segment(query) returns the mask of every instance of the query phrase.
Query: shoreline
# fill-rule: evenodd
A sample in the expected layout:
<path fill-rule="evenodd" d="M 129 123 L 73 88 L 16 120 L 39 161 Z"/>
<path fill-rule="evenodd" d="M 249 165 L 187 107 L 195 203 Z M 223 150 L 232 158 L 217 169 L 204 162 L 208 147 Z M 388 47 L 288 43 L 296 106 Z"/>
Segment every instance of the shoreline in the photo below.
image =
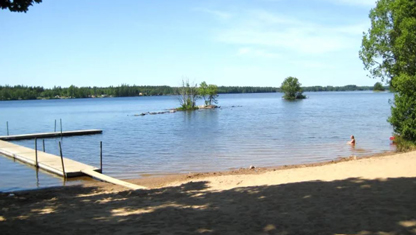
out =
<path fill-rule="evenodd" d="M 146 187 L 149 189 L 153 189 L 160 188 L 181 182 L 184 183 L 189 181 L 202 179 L 212 177 L 246 175 L 257 175 L 269 172 L 305 168 L 309 168 L 329 165 L 357 160 L 376 158 L 386 156 L 391 156 L 403 154 L 395 151 L 386 151 L 384 152 L 358 157 L 353 155 L 348 157 L 339 157 L 333 160 L 328 160 L 320 162 L 304 163 L 288 165 L 272 166 L 248 168 L 240 168 L 218 171 L 217 171 L 182 173 L 171 173 L 159 175 L 148 175 L 141 178 L 137 178 L 121 179 L 121 180 Z M 81 186 L 86 187 L 95 186 L 112 190 L 121 190 L 119 191 L 130 190 L 125 188 L 85 176 L 83 176 L 79 183 L 71 185 L 53 186 L 38 188 L 0 192 L 0 194 L 6 194 L 25 193 L 46 190 L 44 191 L 55 190 L 62 188 L 74 186 Z M 69 181 L 78 181 L 76 177 Z"/>
<path fill-rule="evenodd" d="M 168 186 L 174 183 L 184 182 L 212 177 L 226 176 L 247 175 L 256 175 L 263 174 L 268 172 L 272 172 L 286 170 L 317 167 L 324 166 L 346 162 L 367 159 L 375 159 L 380 157 L 391 156 L 399 155 L 404 153 L 393 151 L 384 151 L 386 152 L 379 153 L 363 156 L 358 157 L 354 155 L 347 157 L 339 157 L 333 160 L 329 160 L 320 162 L 316 162 L 300 164 L 284 165 L 276 166 L 258 167 L 254 166 L 254 168 L 242 168 L 225 170 L 221 171 L 199 172 L 184 173 L 160 175 L 152 175 L 141 178 L 131 179 L 123 179 L 126 181 L 147 187 L 150 189 L 160 188 L 163 187 Z M 416 151 L 413 151 L 415 154 L 416 156 Z"/>
<path fill-rule="evenodd" d="M 339 159 L 331 162 L 269 168 L 242 169 L 236 171 L 204 173 L 200 174 L 165 177 L 162 183 L 160 179 L 147 182 L 154 187 L 149 189 L 130 190 L 103 182 L 97 182 L 79 185 L 10 193 L 0 193 L 0 229 L 3 234 L 121 234 L 355 234 L 359 235 L 380 234 L 414 234 L 416 230 L 416 204 L 414 198 L 416 194 L 416 151 L 404 153 L 386 153 L 375 156 L 357 158 L 353 157 Z M 137 184 L 138 179 L 129 181 Z"/>

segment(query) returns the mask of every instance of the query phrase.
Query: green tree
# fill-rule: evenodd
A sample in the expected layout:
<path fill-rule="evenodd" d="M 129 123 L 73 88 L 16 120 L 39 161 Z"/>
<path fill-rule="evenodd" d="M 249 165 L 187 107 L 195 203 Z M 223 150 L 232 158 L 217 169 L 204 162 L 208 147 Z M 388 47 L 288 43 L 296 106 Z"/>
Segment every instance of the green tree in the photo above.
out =
<path fill-rule="evenodd" d="M 67 93 L 66 96 L 70 97 L 71 98 L 76 98 L 76 92 L 78 88 L 76 86 L 72 85 L 67 89 Z"/>
<path fill-rule="evenodd" d="M 281 85 L 281 91 L 285 93 L 284 94 L 283 98 L 287 100 L 291 100 L 302 99 L 307 98 L 301 93 L 303 92 L 300 84 L 297 78 L 293 77 L 287 77 L 283 82 Z"/>
<path fill-rule="evenodd" d="M 212 84 L 211 83 L 208 87 L 208 105 L 217 104 L 218 100 L 217 102 L 218 92 L 218 87 L 216 85 Z"/>
<path fill-rule="evenodd" d="M 0 8 L 3 9 L 8 9 L 12 12 L 27 12 L 29 7 L 33 5 L 33 3 L 40 3 L 43 1 L 41 0 L 0 0 Z"/>
<path fill-rule="evenodd" d="M 212 84 L 208 85 L 205 81 L 201 83 L 198 92 L 199 90 L 199 95 L 204 99 L 204 103 L 206 106 L 209 105 L 215 104 L 217 103 L 218 91 L 218 87 L 215 85 Z"/>
<path fill-rule="evenodd" d="M 369 71 L 374 78 L 381 78 L 391 82 L 391 80 L 403 73 L 412 75 L 416 73 L 416 1 L 412 0 L 379 0 L 376 7 L 370 11 L 371 27 L 363 37 L 361 49 L 359 55 L 364 64 L 365 69 Z"/>
<path fill-rule="evenodd" d="M 178 88 L 179 98 L 179 100 L 181 107 L 178 109 L 183 110 L 193 110 L 198 108 L 196 106 L 195 108 L 196 101 L 199 97 L 198 87 L 197 84 L 191 83 L 190 84 L 189 79 L 183 79 L 182 82 L 182 86 Z"/>
<path fill-rule="evenodd" d="M 381 83 L 379 82 L 377 82 L 374 84 L 373 91 L 385 91 L 385 89 Z"/>
<path fill-rule="evenodd" d="M 198 91 L 199 91 L 199 95 L 203 98 L 205 105 L 208 105 L 208 85 L 204 80 L 200 85 Z"/>
<path fill-rule="evenodd" d="M 406 141 L 409 141 L 416 144 L 416 76 L 412 76 L 405 74 L 399 76 L 394 78 L 392 85 L 396 91 L 393 104 L 391 108 L 391 115 L 388 120 L 392 124 L 394 132 L 398 134 L 402 138 Z"/>
<path fill-rule="evenodd" d="M 370 11 L 371 26 L 367 33 L 363 35 L 362 45 L 359 56 L 363 63 L 365 69 L 369 71 L 372 76 L 390 82 L 391 87 L 396 91 L 394 101 L 391 110 L 391 117 L 387 120 L 392 124 L 394 132 L 406 141 L 416 143 L 416 97 L 415 93 L 416 75 L 416 0 L 379 0 L 375 8 Z"/>

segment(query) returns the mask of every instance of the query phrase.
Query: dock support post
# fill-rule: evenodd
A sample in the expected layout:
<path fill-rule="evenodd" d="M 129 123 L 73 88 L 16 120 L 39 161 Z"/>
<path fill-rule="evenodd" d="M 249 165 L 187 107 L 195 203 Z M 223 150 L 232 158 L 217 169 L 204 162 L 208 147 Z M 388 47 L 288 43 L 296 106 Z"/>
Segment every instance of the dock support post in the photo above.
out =
<path fill-rule="evenodd" d="M 102 141 L 100 141 L 100 172 L 101 174 L 103 169 L 102 166 Z"/>
<path fill-rule="evenodd" d="M 61 135 L 62 137 L 62 119 L 60 119 L 60 125 Z"/>
<path fill-rule="evenodd" d="M 61 161 L 62 167 L 63 177 L 66 178 L 64 163 L 63 156 L 62 152 L 61 141 L 59 141 L 59 146 Z"/>
<path fill-rule="evenodd" d="M 7 130 L 7 136 L 9 136 L 9 130 L 8 121 L 6 122 Z"/>
<path fill-rule="evenodd" d="M 56 132 L 56 119 L 55 119 L 54 132 Z"/>
<path fill-rule="evenodd" d="M 38 163 L 38 159 L 37 146 L 37 138 L 35 138 L 35 165 L 37 169 L 39 167 Z"/>
<path fill-rule="evenodd" d="M 45 140 L 43 138 L 43 152 L 45 152 Z"/>

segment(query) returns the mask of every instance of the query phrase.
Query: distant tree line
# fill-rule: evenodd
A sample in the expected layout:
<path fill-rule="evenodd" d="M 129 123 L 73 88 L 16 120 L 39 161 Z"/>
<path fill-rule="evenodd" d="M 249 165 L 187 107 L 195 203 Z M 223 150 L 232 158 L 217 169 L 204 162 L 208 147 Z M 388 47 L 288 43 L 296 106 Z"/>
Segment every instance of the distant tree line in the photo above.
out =
<path fill-rule="evenodd" d="M 347 85 L 345 86 L 316 86 L 302 87 L 302 90 L 305 92 L 309 92 L 328 91 L 360 91 L 373 90 L 374 87 L 372 86 L 361 86 L 351 85 Z M 388 87 L 384 87 L 387 89 L 388 89 Z"/>
<path fill-rule="evenodd" d="M 20 85 L 12 86 L 7 85 L 3 86 L 0 86 L 0 100 L 19 100 L 42 99 L 71 98 L 82 98 L 105 97 L 119 97 L 142 96 L 150 96 L 173 95 L 178 94 L 178 87 L 162 86 L 140 86 L 123 84 L 119 86 L 101 87 L 78 87 L 73 85 L 64 88 L 59 86 L 56 86 L 52 88 L 46 88 L 38 86 L 33 87 Z M 218 94 L 231 93 L 263 93 L 280 92 L 280 88 L 274 87 L 261 87 L 239 86 L 218 86 Z M 345 86 L 320 86 L 302 87 L 302 90 L 306 92 L 317 91 L 353 91 L 372 90 L 374 86 L 364 86 L 349 85 Z M 383 87 L 387 90 L 389 87 Z"/>
<path fill-rule="evenodd" d="M 37 87 L 21 86 L 22 85 L 14 86 L 0 86 L 0 100 L 17 100 L 40 99 L 72 98 L 83 98 L 106 97 L 118 97 L 141 96 L 149 96 L 168 95 L 175 94 L 175 88 L 167 86 L 131 86 L 122 84 L 124 85 L 113 87 L 114 86 L 106 87 L 78 87 L 71 85 L 70 87 L 64 88 L 57 86 L 50 88 Z"/>
<path fill-rule="evenodd" d="M 278 88 L 274 87 L 260 87 L 242 86 L 219 86 L 218 89 L 218 93 L 223 93 L 221 94 L 228 93 L 269 93 L 276 92 Z"/>

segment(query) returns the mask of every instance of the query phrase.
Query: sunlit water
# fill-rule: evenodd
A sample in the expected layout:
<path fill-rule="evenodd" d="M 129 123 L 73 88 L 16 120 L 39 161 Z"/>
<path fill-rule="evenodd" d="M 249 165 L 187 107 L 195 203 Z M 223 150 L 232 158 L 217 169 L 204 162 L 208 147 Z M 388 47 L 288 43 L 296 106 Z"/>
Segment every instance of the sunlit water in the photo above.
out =
<path fill-rule="evenodd" d="M 288 102 L 281 99 L 281 93 L 256 94 L 228 94 L 218 96 L 220 109 L 170 113 L 157 115 L 133 116 L 144 112 L 161 111 L 178 106 L 178 99 L 173 96 L 91 99 L 12 101 L 0 101 L 0 135 L 6 135 L 6 121 L 8 121 L 10 134 L 38 133 L 54 131 L 55 119 L 59 131 L 59 119 L 63 119 L 63 130 L 102 129 L 104 134 L 50 139 L 45 139 L 46 151 L 58 155 L 58 141 L 62 141 L 64 156 L 90 165 L 99 166 L 99 142 L 103 140 L 104 165 L 104 173 L 122 179 L 176 173 L 218 171 L 251 166 L 262 167 L 317 162 L 355 155 L 360 156 L 373 154 L 392 150 L 389 139 L 393 130 L 386 121 L 390 113 L 389 99 L 393 99 L 393 93 L 356 92 L 318 92 L 306 93 L 309 99 L 293 102 Z M 63 185 L 65 182 L 58 178 L 13 161 L 2 156 L 0 160 L 0 191 L 14 190 Z M 13 142 L 34 149 L 34 140 L 26 140 Z M 357 142 L 355 149 L 346 144 L 352 134 L 356 136 Z M 72 181 L 65 184 L 77 183 Z"/>

